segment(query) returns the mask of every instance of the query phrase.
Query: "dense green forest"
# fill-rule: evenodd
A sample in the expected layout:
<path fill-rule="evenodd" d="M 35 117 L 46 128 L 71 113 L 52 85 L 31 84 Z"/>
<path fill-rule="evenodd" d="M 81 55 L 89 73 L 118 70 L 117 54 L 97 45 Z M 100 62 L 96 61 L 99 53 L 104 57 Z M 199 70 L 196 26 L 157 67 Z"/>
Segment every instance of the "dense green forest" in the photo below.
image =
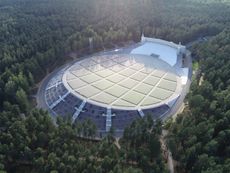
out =
<path fill-rule="evenodd" d="M 193 82 L 191 91 L 188 96 L 189 104 L 188 110 L 183 113 L 170 128 L 168 142 L 174 158 L 180 162 L 178 167 L 185 172 L 229 172 L 230 159 L 229 136 L 229 118 L 230 100 L 229 77 L 230 33 L 227 29 L 230 25 L 230 3 L 226 0 L 119 0 L 114 1 L 100 0 L 0 0 L 0 172 L 90 172 L 131 172 L 151 172 L 162 173 L 167 172 L 161 153 L 159 138 L 161 131 L 160 121 L 154 124 L 149 117 L 134 122 L 125 132 L 123 137 L 120 141 L 120 146 L 115 145 L 112 131 L 103 141 L 87 140 L 82 137 L 75 137 L 79 133 L 88 138 L 94 138 L 94 125 L 89 121 L 82 124 L 73 125 L 60 119 L 55 127 L 47 112 L 35 109 L 31 103 L 31 96 L 39 81 L 45 76 L 47 71 L 51 70 L 67 60 L 66 56 L 70 51 L 84 52 L 88 46 L 88 38 L 92 36 L 95 51 L 111 47 L 112 43 L 119 44 L 129 41 L 138 41 L 142 32 L 151 37 L 156 37 L 177 42 L 187 43 L 200 37 L 220 34 L 207 43 L 193 47 L 194 56 L 201 66 L 200 72 L 197 77 L 197 83 Z M 199 78 L 203 78 L 203 83 L 199 86 Z"/>
<path fill-rule="evenodd" d="M 225 173 L 230 172 L 230 77 L 230 30 L 226 30 L 212 40 L 202 45 L 194 46 L 193 51 L 195 57 L 200 64 L 200 73 L 196 79 L 194 79 L 189 96 L 188 94 L 189 109 L 185 111 L 179 116 L 174 124 L 172 124 L 170 131 L 171 132 L 168 138 L 168 142 L 174 158 L 180 162 L 179 169 L 183 169 L 189 172 L 216 173 Z"/>
<path fill-rule="evenodd" d="M 30 173 L 47 172 L 57 173 L 58 172 L 77 172 L 92 173 L 111 172 L 120 173 L 124 172 L 129 173 L 155 172 L 160 173 L 166 173 L 166 169 L 162 158 L 159 140 L 159 136 L 161 132 L 161 126 L 160 122 L 154 123 L 150 117 L 133 122 L 132 126 L 126 130 L 124 137 L 121 139 L 122 143 L 121 147 L 117 147 L 114 143 L 114 139 L 111 133 L 101 141 L 81 138 L 76 136 L 80 129 L 84 131 L 88 138 L 93 138 L 93 132 L 91 135 L 88 128 L 80 127 L 81 125 L 87 127 L 87 124 L 81 124 L 73 125 L 60 119 L 58 121 L 58 127 L 55 127 L 48 114 L 43 111 L 36 110 L 31 112 L 26 119 L 21 120 L 19 116 L 21 113 L 16 105 L 12 107 L 9 105 L 8 109 L 1 114 L 1 122 L 3 119 L 9 119 L 5 123 L 1 133 L 0 139 L 1 143 L 0 150 L 0 166 L 1 170 L 7 170 L 10 172 Z M 91 122 L 85 122 L 89 124 Z"/>

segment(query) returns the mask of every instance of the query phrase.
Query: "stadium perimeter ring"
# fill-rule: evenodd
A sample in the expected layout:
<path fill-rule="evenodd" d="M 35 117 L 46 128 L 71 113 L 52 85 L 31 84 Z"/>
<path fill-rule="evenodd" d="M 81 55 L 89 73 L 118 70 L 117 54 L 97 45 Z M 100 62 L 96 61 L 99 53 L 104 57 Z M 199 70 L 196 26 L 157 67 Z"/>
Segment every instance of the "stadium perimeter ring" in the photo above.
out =
<path fill-rule="evenodd" d="M 188 70 L 181 67 L 182 57 L 185 52 L 185 47 L 183 46 L 157 39 L 142 37 L 142 42 L 137 44 L 131 48 L 127 48 L 111 53 L 93 56 L 80 61 L 76 62 L 69 67 L 61 70 L 47 83 L 45 94 L 45 100 L 48 107 L 53 115 L 71 116 L 73 122 L 82 122 L 89 118 L 95 123 L 100 134 L 107 133 L 112 126 L 116 133 L 122 133 L 125 127 L 131 123 L 135 119 L 150 114 L 155 119 L 161 118 L 166 115 L 179 97 L 187 80 Z"/>

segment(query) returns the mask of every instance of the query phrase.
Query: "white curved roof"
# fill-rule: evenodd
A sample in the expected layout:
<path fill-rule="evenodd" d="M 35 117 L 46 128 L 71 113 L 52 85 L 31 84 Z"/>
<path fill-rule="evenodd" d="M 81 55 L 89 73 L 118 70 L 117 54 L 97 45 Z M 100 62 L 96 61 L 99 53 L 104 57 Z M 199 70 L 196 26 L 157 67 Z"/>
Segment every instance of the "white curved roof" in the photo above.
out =
<path fill-rule="evenodd" d="M 174 66 L 176 64 L 177 60 L 177 48 L 169 46 L 170 45 L 163 44 L 152 42 L 146 42 L 142 45 L 136 48 L 131 51 L 131 54 L 135 54 L 146 55 L 151 56 L 152 54 L 155 55 L 159 56 L 160 59 L 166 62 L 172 66 Z"/>
<path fill-rule="evenodd" d="M 172 99 L 178 96 L 178 91 L 181 87 L 181 80 L 174 69 L 170 65 L 159 59 L 149 56 L 125 54 L 119 55 L 106 55 L 93 57 L 77 62 L 66 71 L 63 76 L 63 82 L 66 88 L 75 95 L 80 98 L 97 105 L 122 109 L 135 109 L 153 107 L 169 102 Z"/>

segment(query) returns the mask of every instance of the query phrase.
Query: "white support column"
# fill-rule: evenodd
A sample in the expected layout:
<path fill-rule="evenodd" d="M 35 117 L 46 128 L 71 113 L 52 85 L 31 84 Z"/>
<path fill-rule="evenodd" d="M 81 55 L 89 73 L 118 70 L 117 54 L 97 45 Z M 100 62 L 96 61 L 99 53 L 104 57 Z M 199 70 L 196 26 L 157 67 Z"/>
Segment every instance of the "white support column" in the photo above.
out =
<path fill-rule="evenodd" d="M 107 113 L 102 115 L 102 116 L 106 116 L 106 132 L 109 132 L 112 126 L 112 116 L 115 116 L 115 114 L 112 114 L 111 108 L 107 108 Z"/>
<path fill-rule="evenodd" d="M 106 121 L 106 132 L 110 132 L 109 131 L 112 125 L 112 119 L 111 108 L 107 108 L 107 112 Z"/>
<path fill-rule="evenodd" d="M 60 82 L 56 83 L 53 85 L 45 89 L 47 90 L 52 89 L 50 88 L 56 87 L 63 82 Z"/>
<path fill-rule="evenodd" d="M 145 116 L 142 110 L 139 108 L 138 110 L 139 114 L 142 118 Z"/>
<path fill-rule="evenodd" d="M 83 113 L 83 109 L 86 103 L 86 100 L 84 100 L 79 107 L 80 108 L 75 107 L 76 110 L 72 117 L 72 123 L 74 123 L 76 119 L 79 115 L 82 111 Z"/>
<path fill-rule="evenodd" d="M 145 38 L 144 33 L 142 33 L 141 38 L 141 42 L 145 42 L 146 39 Z"/>
<path fill-rule="evenodd" d="M 57 100 L 49 106 L 52 110 L 56 105 L 62 101 L 66 101 L 63 99 L 71 92 L 68 91 L 67 93 L 62 96 L 59 96 L 59 99 Z"/>

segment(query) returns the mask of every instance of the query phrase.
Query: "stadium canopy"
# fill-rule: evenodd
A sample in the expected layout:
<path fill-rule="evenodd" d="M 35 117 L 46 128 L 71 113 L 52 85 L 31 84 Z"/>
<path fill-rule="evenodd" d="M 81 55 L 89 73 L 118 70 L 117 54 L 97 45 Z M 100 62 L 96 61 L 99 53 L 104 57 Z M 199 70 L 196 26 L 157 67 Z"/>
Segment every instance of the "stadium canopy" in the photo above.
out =
<path fill-rule="evenodd" d="M 131 54 L 135 54 L 146 55 L 150 56 L 153 55 L 157 56 L 162 60 L 168 63 L 169 65 L 174 66 L 177 62 L 177 49 L 173 47 L 171 47 L 167 45 L 151 42 L 145 42 L 144 44 L 139 47 L 136 48 L 131 51 Z"/>

